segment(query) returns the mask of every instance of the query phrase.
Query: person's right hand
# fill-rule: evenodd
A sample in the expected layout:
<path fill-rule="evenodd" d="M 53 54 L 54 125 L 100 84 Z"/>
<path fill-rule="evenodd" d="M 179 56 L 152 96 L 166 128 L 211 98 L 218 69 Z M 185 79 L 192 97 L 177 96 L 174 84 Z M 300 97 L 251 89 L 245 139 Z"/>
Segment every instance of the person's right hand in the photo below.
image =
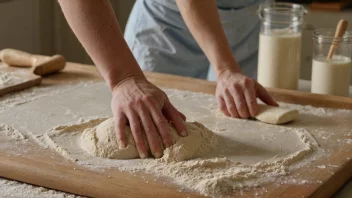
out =
<path fill-rule="evenodd" d="M 179 112 L 170 102 L 165 93 L 154 85 L 147 81 L 145 77 L 141 76 L 139 77 L 131 77 L 124 80 L 114 87 L 112 93 L 112 99 L 111 106 L 115 121 L 115 130 L 117 135 L 117 139 L 122 143 L 123 147 L 127 147 L 127 139 L 124 131 L 127 124 L 130 126 L 132 134 L 136 144 L 137 149 L 141 158 L 148 158 L 149 148 L 154 157 L 161 158 L 163 151 L 163 147 L 170 147 L 174 142 L 170 133 L 169 135 L 168 122 L 171 122 L 180 136 L 188 136 L 184 122 L 186 118 L 183 114 Z M 144 141 L 144 136 L 146 136 L 147 144 Z M 161 141 L 159 143 L 159 136 Z"/>
<path fill-rule="evenodd" d="M 254 118 L 258 112 L 258 107 L 257 98 L 258 98 L 265 103 L 272 106 L 279 106 L 276 102 L 269 94 L 264 87 L 254 80 L 245 75 L 239 71 L 234 71 L 230 69 L 226 69 L 218 75 L 217 85 L 216 90 L 216 95 L 219 106 L 222 112 L 227 116 L 235 118 L 242 118 L 246 119 L 250 117 Z"/>

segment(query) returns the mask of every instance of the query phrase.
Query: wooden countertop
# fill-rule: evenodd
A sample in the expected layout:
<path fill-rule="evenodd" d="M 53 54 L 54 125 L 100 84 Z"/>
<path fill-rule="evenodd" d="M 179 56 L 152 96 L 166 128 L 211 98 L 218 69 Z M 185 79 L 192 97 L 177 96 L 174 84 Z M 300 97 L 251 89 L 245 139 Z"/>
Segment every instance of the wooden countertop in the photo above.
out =
<path fill-rule="evenodd" d="M 112 169 L 104 172 L 96 172 L 79 166 L 74 163 L 68 162 L 58 155 L 49 150 L 44 150 L 39 148 L 34 144 L 29 142 L 26 146 L 33 147 L 33 151 L 23 155 L 12 155 L 10 151 L 4 150 L 0 150 L 0 176 L 20 181 L 76 194 L 95 197 L 113 197 L 117 195 L 120 197 L 153 197 L 157 196 L 164 197 L 198 197 L 197 193 L 185 193 L 179 192 L 175 186 L 170 184 L 163 184 L 157 181 L 146 183 L 140 178 L 140 174 L 133 176 L 127 173 Z M 352 173 L 352 144 L 335 151 L 328 160 L 338 164 L 338 168 L 334 169 L 333 174 L 327 173 L 321 170 L 308 170 L 301 168 L 295 172 L 303 175 L 308 174 L 322 181 L 322 184 L 298 185 L 283 184 L 279 186 L 271 183 L 263 186 L 269 190 L 264 197 L 296 196 L 311 197 L 323 197 L 331 195 L 351 177 Z M 316 106 L 337 108 L 352 109 L 352 98 L 319 95 L 294 91 L 275 89 L 268 89 L 270 93 L 279 101 L 301 104 L 307 104 Z M 153 73 L 146 73 L 147 79 L 158 86 L 214 94 L 216 86 L 214 82 L 169 75 Z M 101 79 L 96 67 L 73 63 L 68 63 L 66 69 L 62 72 L 44 79 L 43 84 L 49 86 L 53 84 L 65 84 L 67 80 L 74 81 Z M 253 192 L 248 192 L 245 196 L 251 196 Z M 154 177 L 146 175 L 145 177 L 153 178 Z"/>

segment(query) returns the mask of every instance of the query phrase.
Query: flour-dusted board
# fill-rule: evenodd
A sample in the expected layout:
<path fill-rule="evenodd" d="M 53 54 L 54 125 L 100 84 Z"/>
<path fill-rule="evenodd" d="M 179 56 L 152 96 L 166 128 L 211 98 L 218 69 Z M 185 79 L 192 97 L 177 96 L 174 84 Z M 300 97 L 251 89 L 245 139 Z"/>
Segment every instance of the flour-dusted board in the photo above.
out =
<path fill-rule="evenodd" d="M 156 179 L 152 176 L 144 175 L 140 173 L 135 176 L 112 169 L 100 170 L 86 168 L 64 159 L 54 151 L 47 149 L 43 149 L 31 141 L 21 140 L 9 145 L 7 140 L 1 138 L 0 165 L 0 176 L 73 193 L 97 197 L 110 197 L 117 194 L 121 197 L 152 197 L 156 195 L 168 197 L 178 197 L 197 196 L 196 193 L 179 192 L 177 187 L 161 179 Z M 346 116 L 350 116 L 347 112 L 341 111 L 342 119 L 329 116 L 331 112 L 320 108 L 322 116 L 311 117 L 309 123 L 302 121 L 295 123 L 299 126 L 320 127 L 322 129 L 311 132 L 324 150 L 328 153 L 325 157 L 311 163 L 307 166 L 294 171 L 286 177 L 297 177 L 304 183 L 289 183 L 271 182 L 253 190 L 246 191 L 241 195 L 253 195 L 260 193 L 261 197 L 272 196 L 309 196 L 314 195 L 319 196 L 324 195 L 329 196 L 351 176 L 351 146 L 348 142 L 352 137 L 348 135 L 347 129 L 340 126 L 346 126 Z M 78 118 L 92 116 L 110 116 L 110 101 L 108 91 L 103 89 L 92 89 L 93 94 L 88 91 L 78 94 L 64 95 L 83 85 L 87 91 L 94 82 L 85 82 L 94 76 L 94 68 L 90 69 L 83 66 L 69 64 L 66 74 L 61 74 L 48 82 L 53 83 L 58 79 L 66 80 L 79 79 L 84 80 L 80 85 L 72 84 L 60 92 L 60 88 L 55 86 L 56 92 L 49 94 L 43 94 L 43 97 L 23 104 L 19 101 L 9 108 L 2 108 L 0 115 L 0 120 L 17 128 L 25 134 L 32 132 L 40 134 L 43 128 L 49 129 L 55 126 L 76 122 Z M 204 81 L 154 74 L 148 74 L 150 80 L 161 86 L 183 89 L 189 88 L 193 91 L 208 92 L 213 92 L 214 85 Z M 65 103 L 65 97 L 70 97 L 70 100 L 79 101 L 79 105 Z M 54 113 L 39 116 L 34 116 L 43 110 Z M 42 103 L 41 99 L 51 97 L 55 99 Z M 315 126 L 314 123 L 320 123 L 320 126 Z M 184 86 L 186 82 L 190 86 Z M 9 99 L 9 103 L 14 102 Z M 102 94 L 106 96 L 101 98 Z"/>
<path fill-rule="evenodd" d="M 42 80 L 41 76 L 38 76 L 32 73 L 31 74 L 31 70 L 27 69 L 28 70 L 14 67 L 4 67 L 0 65 L 0 96 L 9 93 L 26 89 L 40 84 Z"/>

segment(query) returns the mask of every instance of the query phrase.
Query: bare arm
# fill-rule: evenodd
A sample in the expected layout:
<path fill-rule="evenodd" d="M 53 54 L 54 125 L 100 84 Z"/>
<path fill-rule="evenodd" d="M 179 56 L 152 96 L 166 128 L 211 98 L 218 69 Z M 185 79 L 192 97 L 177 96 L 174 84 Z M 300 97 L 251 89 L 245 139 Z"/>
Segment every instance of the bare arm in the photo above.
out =
<path fill-rule="evenodd" d="M 233 56 L 222 26 L 216 4 L 216 0 L 176 0 L 178 7 L 187 26 L 197 42 L 204 52 L 217 73 L 217 84 L 216 95 L 219 106 L 225 115 L 237 118 L 243 118 L 254 117 L 258 111 L 256 96 L 264 102 L 270 105 L 277 105 L 276 103 L 262 86 L 252 79 L 242 74 L 240 69 L 234 57 Z"/>
<path fill-rule="evenodd" d="M 141 70 L 126 43 L 121 32 L 112 8 L 108 0 L 95 0 L 91 1 L 81 0 L 58 0 L 61 6 L 64 14 L 70 26 L 90 56 L 96 65 L 111 89 L 124 79 L 133 76 L 144 76 Z"/>
<path fill-rule="evenodd" d="M 197 42 L 200 46 L 208 58 L 210 62 L 215 68 L 214 68 L 218 75 L 223 71 L 229 69 L 236 71 L 241 71 L 237 64 L 233 56 L 229 45 L 220 21 L 220 17 L 216 5 L 216 0 L 176 0 L 177 4 L 184 19 L 186 24 Z"/>

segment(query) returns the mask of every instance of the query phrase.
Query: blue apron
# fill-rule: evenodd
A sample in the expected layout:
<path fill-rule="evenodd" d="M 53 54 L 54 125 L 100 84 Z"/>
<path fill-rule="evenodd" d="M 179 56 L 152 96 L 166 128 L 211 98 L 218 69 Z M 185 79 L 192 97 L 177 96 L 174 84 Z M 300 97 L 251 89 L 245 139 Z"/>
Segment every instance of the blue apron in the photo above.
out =
<path fill-rule="evenodd" d="M 208 60 L 186 26 L 174 0 L 137 0 L 133 8 L 125 30 L 125 38 L 137 61 L 143 70 L 191 77 L 212 80 L 216 80 L 216 76 L 213 69 L 211 68 Z M 217 5 L 223 27 L 227 38 L 234 56 L 245 74 L 253 78 L 256 78 L 257 65 L 258 37 L 260 26 L 260 21 L 256 14 L 257 9 L 264 0 L 217 0 Z"/>

